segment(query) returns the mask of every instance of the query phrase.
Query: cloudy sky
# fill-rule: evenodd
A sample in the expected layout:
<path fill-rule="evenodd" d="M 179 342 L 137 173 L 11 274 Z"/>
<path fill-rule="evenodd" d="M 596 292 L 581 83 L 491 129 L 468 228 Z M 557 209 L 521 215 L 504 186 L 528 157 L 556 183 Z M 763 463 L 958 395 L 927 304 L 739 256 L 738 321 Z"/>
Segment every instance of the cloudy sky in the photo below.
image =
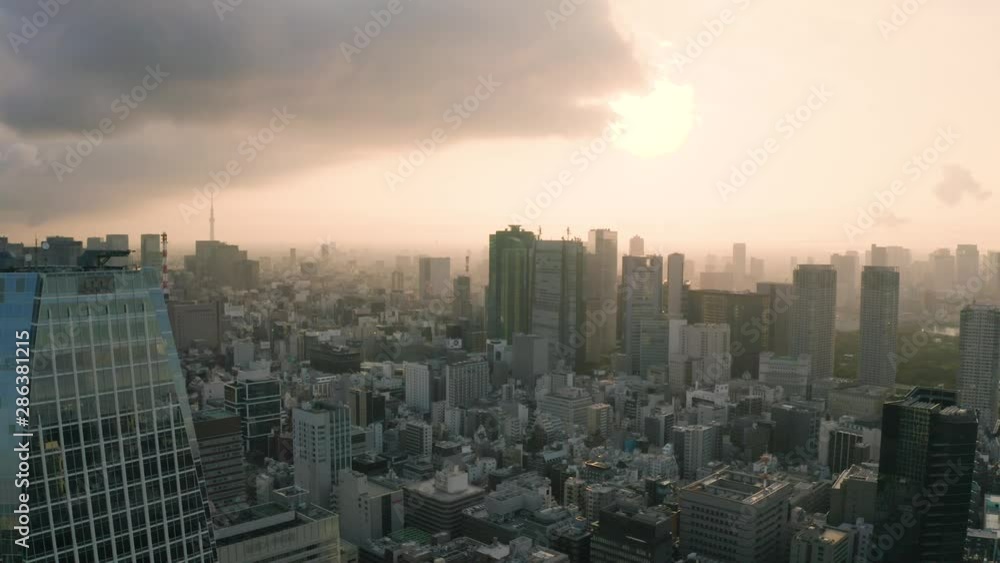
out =
<path fill-rule="evenodd" d="M 488 233 L 516 221 L 554 236 L 595 227 L 616 228 L 622 240 L 638 232 L 660 251 L 722 249 L 736 239 L 758 248 L 861 248 L 874 242 L 926 249 L 967 241 L 999 249 L 996 149 L 1000 92 L 1000 4 L 989 0 L 849 0 L 820 4 L 795 0 L 715 0 L 689 3 L 660 0 L 369 0 L 57 0 L 46 10 L 37 0 L 8 0 L 0 12 L 0 233 L 21 240 L 51 233 L 75 236 L 166 231 L 183 244 L 208 235 L 207 195 L 215 193 L 218 238 L 250 246 L 266 243 L 308 244 L 321 239 L 351 244 L 482 246 Z"/>

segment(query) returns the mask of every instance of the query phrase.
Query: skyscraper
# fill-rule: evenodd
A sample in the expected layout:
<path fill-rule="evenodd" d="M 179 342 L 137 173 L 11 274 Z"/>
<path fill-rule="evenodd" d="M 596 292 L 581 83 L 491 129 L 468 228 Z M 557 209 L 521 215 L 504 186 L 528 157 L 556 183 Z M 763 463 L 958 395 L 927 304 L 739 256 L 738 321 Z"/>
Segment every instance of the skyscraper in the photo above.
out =
<path fill-rule="evenodd" d="M 958 377 L 958 400 L 960 405 L 977 412 L 980 425 L 985 431 L 992 431 L 997 420 L 998 398 L 998 381 L 1000 381 L 1000 310 L 992 306 L 980 304 L 972 304 L 962 309 L 960 319 L 960 361 Z"/>
<path fill-rule="evenodd" d="M 818 265 L 808 264 L 798 266 L 793 273 L 792 344 L 791 356 L 797 357 L 802 354 L 809 354 L 812 362 L 811 381 L 833 377 L 835 332 L 837 272 L 831 265 Z"/>
<path fill-rule="evenodd" d="M 951 253 L 949 249 L 944 248 L 936 250 L 930 255 L 930 259 L 932 288 L 936 291 L 942 292 L 953 289 L 956 275 L 955 258 Z"/>
<path fill-rule="evenodd" d="M 684 304 L 684 266 L 685 258 L 683 254 L 677 253 L 671 253 L 667 259 L 667 277 L 668 289 L 667 310 L 668 318 L 673 319 L 680 319 L 685 317 Z"/>
<path fill-rule="evenodd" d="M 758 377 L 759 356 L 767 344 L 767 335 L 758 328 L 766 321 L 769 308 L 768 297 L 757 293 L 720 291 L 703 289 L 688 291 L 688 301 L 687 320 L 692 323 L 728 324 L 730 331 L 732 343 L 732 355 L 731 378 L 740 378 L 749 373 L 751 378 Z"/>
<path fill-rule="evenodd" d="M 518 225 L 511 225 L 507 231 L 499 231 L 490 236 L 489 265 L 489 283 L 487 287 L 487 338 L 504 340 L 511 342 L 514 333 L 529 333 L 531 328 L 532 276 L 534 257 L 535 234 L 522 230 Z"/>
<path fill-rule="evenodd" d="M 487 394 L 489 390 L 489 365 L 485 358 L 477 358 L 446 365 L 444 370 L 446 390 L 446 400 L 449 407 L 468 407 L 472 405 L 479 399 Z"/>
<path fill-rule="evenodd" d="M 663 269 L 662 256 L 624 256 L 622 272 L 624 350 L 629 359 L 632 373 L 638 373 L 640 368 L 640 359 L 639 350 L 641 321 L 658 320 L 662 312 L 663 298 L 662 291 Z"/>
<path fill-rule="evenodd" d="M 837 306 L 841 309 L 851 311 L 856 309 L 858 296 L 857 289 L 857 282 L 859 263 L 858 254 L 851 252 L 843 255 L 839 254 L 832 255 L 830 260 L 833 267 L 837 273 L 837 286 L 836 290 Z"/>
<path fill-rule="evenodd" d="M 732 263 L 733 283 L 733 289 L 736 291 L 742 291 L 746 289 L 747 258 L 746 251 L 746 243 L 733 243 Z"/>
<path fill-rule="evenodd" d="M 976 451 L 977 423 L 974 411 L 956 406 L 956 393 L 939 389 L 916 388 L 904 399 L 886 403 L 883 410 L 882 438 L 877 491 L 875 532 L 868 555 L 870 561 L 946 562 L 962 560 Z"/>
<path fill-rule="evenodd" d="M 564 361 L 567 367 L 574 368 L 583 360 L 585 353 L 585 337 L 583 329 L 585 306 L 583 286 L 584 276 L 584 246 L 579 240 L 562 240 L 556 241 L 540 240 L 535 243 L 531 322 L 532 333 L 546 339 L 550 347 L 550 362 Z"/>
<path fill-rule="evenodd" d="M 883 266 L 866 266 L 862 273 L 860 336 L 860 343 L 858 367 L 858 379 L 861 384 L 894 387 L 896 378 L 896 361 L 897 331 L 899 319 L 899 272 L 894 268 Z"/>
<path fill-rule="evenodd" d="M 586 260 L 586 276 L 584 282 L 586 305 L 586 323 L 593 323 L 594 331 L 586 340 L 586 361 L 596 364 L 605 356 L 614 352 L 616 348 L 617 316 L 617 279 L 618 265 L 617 232 L 603 229 L 589 231 Z"/>
<path fill-rule="evenodd" d="M 957 276 L 956 280 L 959 285 L 963 287 L 980 274 L 980 254 L 977 245 L 973 244 L 958 244 L 956 251 L 956 272 Z"/>
<path fill-rule="evenodd" d="M 404 366 L 405 399 L 407 406 L 422 414 L 427 413 L 431 411 L 432 394 L 431 387 L 431 377 L 428 365 L 406 362 Z"/>
<path fill-rule="evenodd" d="M 160 244 L 161 238 L 161 234 L 142 234 L 140 238 L 140 263 L 142 268 L 151 268 L 159 270 L 162 266 L 162 256 Z"/>
<path fill-rule="evenodd" d="M 420 257 L 418 265 L 418 289 L 421 299 L 431 299 L 441 297 L 448 293 L 451 276 L 451 267 L 450 258 L 444 257 Z"/>
<path fill-rule="evenodd" d="M 640 257 L 645 255 L 644 239 L 638 235 L 634 235 L 629 242 L 629 256 L 633 256 Z"/>
<path fill-rule="evenodd" d="M 768 307 L 759 323 L 751 323 L 751 327 L 748 331 L 752 339 L 761 339 L 765 342 L 764 349 L 770 351 L 779 356 L 788 356 L 791 352 L 792 328 L 792 306 L 794 299 L 793 285 L 785 283 L 764 282 L 757 284 L 757 293 L 767 296 Z"/>
<path fill-rule="evenodd" d="M 14 365 L 30 365 L 30 422 L 14 431 L 30 433 L 30 486 L 18 492 L 29 495 L 31 525 L 29 550 L 4 554 L 9 548 L 19 549 L 5 536 L 0 559 L 14 561 L 121 561 L 144 560 L 214 562 L 204 477 L 185 385 L 169 324 L 158 271 L 108 270 L 0 273 L 0 331 L 4 336 L 0 372 L 9 383 L 2 392 L 3 409 L 13 424 L 15 375 L 26 375 Z M 4 466 L 11 478 L 18 472 L 14 450 L 18 442 L 8 431 Z M 29 364 L 16 363 L 12 345 L 22 334 L 32 357 Z M 7 516 L 13 513 L 12 499 L 0 498 Z M 19 491 L 7 486 L 3 494 Z"/>

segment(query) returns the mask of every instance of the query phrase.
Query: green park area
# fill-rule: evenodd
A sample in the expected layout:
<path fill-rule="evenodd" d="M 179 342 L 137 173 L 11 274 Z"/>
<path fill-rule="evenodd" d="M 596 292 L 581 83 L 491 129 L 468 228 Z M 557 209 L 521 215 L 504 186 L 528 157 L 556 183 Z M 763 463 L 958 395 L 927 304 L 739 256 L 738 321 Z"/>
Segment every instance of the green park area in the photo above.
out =
<path fill-rule="evenodd" d="M 932 387 L 941 385 L 945 388 L 954 389 L 959 365 L 959 337 L 925 332 L 916 324 L 904 324 L 899 327 L 897 345 L 897 384 Z M 836 358 L 835 377 L 846 379 L 856 379 L 860 335 L 858 331 L 837 332 L 835 347 Z"/>

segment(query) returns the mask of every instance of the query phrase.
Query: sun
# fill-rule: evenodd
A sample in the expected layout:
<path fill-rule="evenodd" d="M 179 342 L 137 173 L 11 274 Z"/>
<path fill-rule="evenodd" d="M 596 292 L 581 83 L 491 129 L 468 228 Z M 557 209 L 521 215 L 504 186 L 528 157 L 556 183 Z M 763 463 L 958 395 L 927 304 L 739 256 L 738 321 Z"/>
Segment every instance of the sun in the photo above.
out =
<path fill-rule="evenodd" d="M 695 121 L 694 92 L 692 86 L 675 84 L 666 79 L 661 79 L 656 82 L 649 93 L 642 96 L 628 95 L 610 103 L 611 108 L 617 116 L 624 132 L 616 139 L 616 146 L 642 158 L 653 158 L 675 152 L 684 144 L 693 128 Z"/>

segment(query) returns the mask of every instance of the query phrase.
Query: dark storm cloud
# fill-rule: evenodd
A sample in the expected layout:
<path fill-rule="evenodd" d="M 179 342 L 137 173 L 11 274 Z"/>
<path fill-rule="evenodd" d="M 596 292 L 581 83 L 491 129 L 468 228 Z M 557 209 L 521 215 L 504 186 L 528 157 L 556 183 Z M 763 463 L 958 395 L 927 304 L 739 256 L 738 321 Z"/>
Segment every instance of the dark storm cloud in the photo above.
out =
<path fill-rule="evenodd" d="M 613 29 L 606 0 L 587 0 L 554 28 L 545 13 L 559 4 L 549 1 L 398 0 L 395 15 L 386 11 L 391 2 L 303 0 L 54 0 L 61 7 L 33 34 L 23 26 L 40 10 L 38 3 L 24 1 L 0 8 L 0 28 L 6 43 L 0 50 L 0 153 L 17 143 L 37 148 L 44 163 L 66 160 L 66 146 L 77 143 L 106 120 L 115 129 L 62 181 L 33 169 L 13 179 L 9 173 L 0 176 L 0 212 L 35 211 L 32 200 L 48 214 L 139 199 L 205 183 L 206 174 L 228 161 L 245 135 L 266 126 L 273 109 L 286 107 L 297 116 L 294 124 L 269 150 L 271 154 L 240 179 L 257 181 L 298 169 L 397 149 L 441 126 L 444 111 L 473 92 L 481 77 L 491 77 L 502 86 L 450 139 L 592 134 L 610 117 L 604 106 L 582 105 L 581 100 L 600 99 L 640 85 L 640 72 L 628 46 Z M 166 76 L 150 90 L 148 76 L 152 68 Z M 128 97 L 138 91 L 141 101 Z"/>
<path fill-rule="evenodd" d="M 992 192 L 983 188 L 981 184 L 972 176 L 971 171 L 959 165 L 947 165 L 942 168 L 943 178 L 935 187 L 934 192 L 939 200 L 949 206 L 954 206 L 960 203 L 966 195 L 977 201 L 983 201 L 991 196 Z"/>

